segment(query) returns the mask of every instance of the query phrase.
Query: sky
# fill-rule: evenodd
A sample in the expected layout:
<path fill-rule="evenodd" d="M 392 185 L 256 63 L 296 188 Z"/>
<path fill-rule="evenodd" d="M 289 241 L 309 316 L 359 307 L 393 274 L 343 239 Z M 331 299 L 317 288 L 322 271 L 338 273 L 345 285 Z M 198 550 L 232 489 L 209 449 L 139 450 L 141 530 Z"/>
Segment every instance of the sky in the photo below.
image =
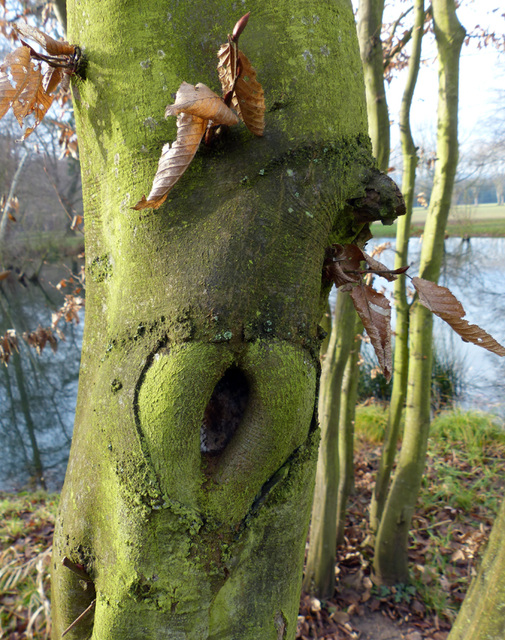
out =
<path fill-rule="evenodd" d="M 471 40 L 469 45 L 463 45 L 460 62 L 460 97 L 459 120 L 460 142 L 462 146 L 474 144 L 486 135 L 487 124 L 498 101 L 496 89 L 505 90 L 505 51 L 499 52 L 492 46 L 478 50 L 476 41 Z M 411 119 L 414 137 L 426 142 L 435 141 L 438 82 L 438 64 L 436 58 L 436 48 L 433 37 L 428 34 L 423 40 L 423 57 L 425 61 L 421 68 L 412 106 Z M 458 10 L 458 18 L 469 34 L 479 24 L 483 27 L 490 28 L 500 33 L 505 33 L 505 5 L 502 0 L 463 0 Z M 398 113 L 405 81 L 405 74 L 400 73 L 387 88 L 388 105 L 393 123 L 397 123 Z M 398 0 L 391 0 L 386 4 L 385 17 L 398 15 L 398 11 L 405 10 L 406 3 Z M 398 126 L 392 125 L 392 148 L 399 141 Z"/>

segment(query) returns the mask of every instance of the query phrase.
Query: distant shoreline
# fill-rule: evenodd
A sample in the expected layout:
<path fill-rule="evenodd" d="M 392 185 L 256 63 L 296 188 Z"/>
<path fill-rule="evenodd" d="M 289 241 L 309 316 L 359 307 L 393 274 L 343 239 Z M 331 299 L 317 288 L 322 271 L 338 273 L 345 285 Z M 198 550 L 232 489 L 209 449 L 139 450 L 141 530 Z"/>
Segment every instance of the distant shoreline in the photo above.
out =
<path fill-rule="evenodd" d="M 505 205 L 499 205 L 495 204 L 469 205 L 459 205 L 453 208 L 450 214 L 447 229 L 447 235 L 451 237 L 471 238 L 476 237 L 505 237 Z M 422 235 L 428 209 L 415 208 L 412 220 L 412 236 L 418 236 Z M 375 223 L 370 226 L 373 237 L 396 237 L 396 223 L 387 227 L 379 223 Z"/>

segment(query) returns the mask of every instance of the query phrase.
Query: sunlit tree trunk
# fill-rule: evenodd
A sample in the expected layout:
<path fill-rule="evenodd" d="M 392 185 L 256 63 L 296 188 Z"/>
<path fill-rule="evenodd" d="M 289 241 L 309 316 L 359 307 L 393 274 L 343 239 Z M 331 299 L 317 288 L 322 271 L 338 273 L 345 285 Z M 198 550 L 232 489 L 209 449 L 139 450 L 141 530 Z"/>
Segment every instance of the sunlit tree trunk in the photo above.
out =
<path fill-rule="evenodd" d="M 384 0 L 360 0 L 359 5 L 357 19 L 358 36 L 364 72 L 369 130 L 373 151 L 380 169 L 386 171 L 389 163 L 390 145 L 390 133 L 389 116 L 384 83 L 384 75 L 383 54 L 381 38 Z"/>
<path fill-rule="evenodd" d="M 150 188 L 163 144 L 175 138 L 175 123 L 163 121 L 164 109 L 182 80 L 218 88 L 215 52 L 242 13 L 231 0 L 188 1 L 76 0 L 68 3 L 69 40 L 80 45 L 88 59 L 86 80 L 74 80 L 74 99 L 81 154 L 86 232 L 87 307 L 74 438 L 55 531 L 52 606 L 55 639 L 96 599 L 95 607 L 65 637 L 102 639 L 145 638 L 273 640 L 294 638 L 306 534 L 310 512 L 319 436 L 316 415 L 320 338 L 318 327 L 328 293 L 320 278 L 327 245 L 349 241 L 363 230 L 346 201 L 361 197 L 374 168 L 368 139 L 362 74 L 351 6 L 348 1 L 250 0 L 251 19 L 240 43 L 256 68 L 265 90 L 267 112 L 265 136 L 258 140 L 241 125 L 229 130 L 216 147 L 202 149 L 159 211 L 130 209 Z M 84 591 L 81 577 L 60 564 L 65 556 L 85 569 L 91 580 Z"/>
<path fill-rule="evenodd" d="M 408 580 L 408 534 L 424 468 L 430 422 L 430 400 L 432 349 L 432 313 L 416 301 L 411 312 L 410 348 L 405 429 L 398 465 L 387 499 L 377 535 L 374 559 L 374 569 L 378 582 L 392 584 Z M 424 233 L 420 264 L 420 277 L 437 282 L 442 262 L 445 228 L 449 212 L 458 158 L 457 118 L 458 102 L 459 58 L 465 32 L 457 18 L 454 0 L 433 0 L 433 15 L 439 62 L 439 91 L 437 145 L 437 160 L 434 184 Z"/>
<path fill-rule="evenodd" d="M 343 544 L 344 538 L 348 498 L 354 486 L 354 428 L 359 379 L 359 370 L 358 363 L 361 346 L 361 335 L 364 327 L 354 311 L 354 314 L 349 314 L 350 318 L 354 315 L 355 323 L 354 334 L 346 364 L 342 384 L 339 417 L 338 455 L 339 459 L 339 476 L 337 498 L 336 525 L 336 539 L 337 545 Z"/>
<path fill-rule="evenodd" d="M 402 414 L 404 408 L 407 388 L 409 325 L 409 314 L 410 306 L 407 300 L 405 280 L 405 275 L 400 275 L 394 283 L 394 301 L 396 313 L 393 381 L 388 422 L 378 471 L 370 508 L 370 524 L 372 531 L 377 532 L 387 493 L 391 473 L 395 457 Z M 410 111 L 420 65 L 423 30 L 425 17 L 424 0 L 414 0 L 415 16 L 412 37 L 412 48 L 409 60 L 406 86 L 403 94 L 400 112 L 400 133 L 403 161 L 402 192 L 405 199 L 406 215 L 398 218 L 395 251 L 395 269 L 408 264 L 408 249 L 412 211 L 415 196 L 414 191 L 417 162 L 417 150 L 412 136 L 410 124 Z"/>
<path fill-rule="evenodd" d="M 312 512 L 309 549 L 303 585 L 304 590 L 323 598 L 330 598 L 333 594 L 335 579 L 335 563 L 337 532 L 337 506 L 339 487 L 339 428 L 341 393 L 343 377 L 354 335 L 354 323 L 346 323 L 349 307 L 354 311 L 352 301 L 348 293 L 338 293 L 330 340 L 323 363 L 319 399 L 319 418 L 321 426 L 321 440 L 317 465 L 316 482 Z"/>
<path fill-rule="evenodd" d="M 505 546 L 503 542 L 505 538 L 505 501 L 503 501 L 498 515 L 494 523 L 490 538 L 477 575 L 472 582 L 453 627 L 447 640 L 502 640 L 505 636 Z"/>

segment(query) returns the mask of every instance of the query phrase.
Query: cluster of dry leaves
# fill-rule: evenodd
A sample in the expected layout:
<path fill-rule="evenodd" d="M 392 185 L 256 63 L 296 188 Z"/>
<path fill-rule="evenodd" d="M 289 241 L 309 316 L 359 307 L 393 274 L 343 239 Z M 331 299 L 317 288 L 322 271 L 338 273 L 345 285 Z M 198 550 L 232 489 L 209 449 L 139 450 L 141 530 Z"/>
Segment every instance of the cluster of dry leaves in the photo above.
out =
<path fill-rule="evenodd" d="M 62 319 L 67 323 L 79 323 L 79 312 L 84 306 L 84 298 L 78 295 L 83 288 L 79 285 L 73 292 L 65 295 L 64 302 L 60 309 L 52 314 L 51 321 L 51 325 L 46 327 L 38 326 L 36 330 L 22 333 L 22 339 L 40 355 L 48 343 L 54 353 L 58 346 L 58 339 L 65 340 L 64 334 L 58 325 Z M 0 338 L 0 363 L 4 363 L 7 366 L 11 357 L 14 352 L 19 352 L 19 341 L 15 329 L 9 329 Z M 61 289 L 76 283 L 73 277 L 72 277 L 66 280 L 61 280 L 55 288 Z"/>
<path fill-rule="evenodd" d="M 168 142 L 163 148 L 151 191 L 146 199 L 145 195 L 132 209 L 138 210 L 149 208 L 157 209 L 165 200 L 169 192 L 185 171 L 191 162 L 204 136 L 208 145 L 221 127 L 236 125 L 240 118 L 251 132 L 258 136 L 263 136 L 265 107 L 263 89 L 256 77 L 256 72 L 243 52 L 238 49 L 238 40 L 248 21 L 249 12 L 236 23 L 232 33 L 218 51 L 218 73 L 223 93 L 222 99 L 205 85 L 200 83 L 193 85 L 183 82 L 177 92 L 175 103 L 166 107 L 165 117 L 177 115 L 177 138 L 171 148 Z"/>
<path fill-rule="evenodd" d="M 20 23 L 12 28 L 23 45 L 8 53 L 0 68 L 0 119 L 11 109 L 20 126 L 26 126 L 28 117 L 34 115 L 34 124 L 26 128 L 20 140 L 26 139 L 40 123 L 50 107 L 59 88 L 67 89 L 70 76 L 75 73 L 80 57 L 80 49 L 64 41 L 57 41 L 38 29 L 27 24 Z M 23 38 L 39 45 L 46 53 L 37 53 Z"/>
<path fill-rule="evenodd" d="M 408 267 L 392 270 L 353 244 L 344 245 L 334 244 L 326 250 L 323 272 L 323 278 L 334 283 L 340 290 L 349 292 L 350 297 L 374 348 L 380 366 L 386 379 L 390 379 L 392 371 L 391 326 L 391 309 L 389 301 L 384 294 L 373 288 L 367 281 L 372 274 L 379 276 L 391 281 L 407 271 Z M 414 276 L 411 281 L 421 304 L 450 325 L 454 331 L 460 335 L 464 341 L 471 342 L 501 356 L 505 356 L 505 348 L 479 326 L 470 324 L 464 319 L 465 311 L 462 305 L 448 289 L 430 281 Z"/>

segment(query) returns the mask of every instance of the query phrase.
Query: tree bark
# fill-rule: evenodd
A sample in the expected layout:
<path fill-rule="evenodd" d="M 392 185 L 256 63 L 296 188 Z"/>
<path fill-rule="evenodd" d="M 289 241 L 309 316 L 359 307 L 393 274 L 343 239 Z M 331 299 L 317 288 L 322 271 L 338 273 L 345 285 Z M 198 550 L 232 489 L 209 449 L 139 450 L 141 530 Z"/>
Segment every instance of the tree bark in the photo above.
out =
<path fill-rule="evenodd" d="M 253 0 L 248 5 L 252 15 L 240 45 L 254 65 L 265 90 L 267 111 L 265 136 L 259 140 L 237 125 L 214 147 L 202 149 L 160 210 L 132 211 L 132 207 L 150 188 L 163 144 L 175 138 L 175 123 L 162 120 L 165 108 L 182 80 L 217 88 L 216 51 L 241 14 L 229 0 L 175 2 L 104 0 L 79 0 L 68 4 L 69 40 L 80 45 L 88 59 L 86 79 L 74 81 L 75 112 L 80 143 L 86 230 L 87 307 L 74 438 L 55 531 L 53 566 L 53 614 L 55 639 L 96 599 L 95 607 L 67 635 L 70 640 L 79 638 L 276 639 L 295 636 L 304 549 L 312 496 L 318 441 L 316 414 L 320 337 L 318 326 L 329 293 L 320 276 L 327 244 L 354 240 L 365 228 L 346 201 L 362 197 L 375 170 L 368 140 L 362 75 L 351 7 L 347 0 L 324 2 Z M 82 566 L 91 579 L 84 591 L 80 577 L 60 564 L 64 556 Z"/>
<path fill-rule="evenodd" d="M 394 283 L 394 298 L 396 314 L 393 381 L 388 420 L 378 472 L 370 507 L 370 528 L 375 533 L 378 529 L 388 489 L 399 437 L 401 419 L 405 403 L 407 388 L 408 364 L 409 316 L 410 306 L 407 299 L 405 282 L 406 276 L 401 274 Z M 424 0 L 414 0 L 415 15 L 412 37 L 412 49 L 409 61 L 407 80 L 402 99 L 400 114 L 400 134 L 403 160 L 402 193 L 405 199 L 406 215 L 398 218 L 397 226 L 394 269 L 408 265 L 408 250 L 412 212 L 414 201 L 414 194 L 416 171 L 418 161 L 417 150 L 412 136 L 410 124 L 410 111 L 420 65 L 423 30 L 425 17 Z"/>
<path fill-rule="evenodd" d="M 490 538 L 477 575 L 473 580 L 447 640 L 502 640 L 505 636 L 505 546 L 503 542 L 505 534 L 505 501 L 503 501 L 498 516 L 494 523 Z"/>
<path fill-rule="evenodd" d="M 411 312 L 411 348 L 409 363 L 405 429 L 398 465 L 387 499 L 377 535 L 374 559 L 374 569 L 378 583 L 391 584 L 406 582 L 408 578 L 408 534 L 424 468 L 430 422 L 432 343 L 432 313 L 416 301 Z M 434 184 L 424 234 L 420 262 L 420 277 L 437 282 L 442 262 L 445 229 L 450 207 L 458 156 L 457 118 L 458 104 L 459 57 L 466 32 L 457 19 L 454 0 L 433 0 L 433 17 L 439 60 L 439 83 L 437 157 Z"/>
<path fill-rule="evenodd" d="M 344 372 L 341 394 L 339 418 L 338 454 L 339 458 L 339 473 L 336 516 L 336 542 L 339 546 L 344 543 L 345 526 L 348 498 L 354 487 L 354 433 L 355 417 L 359 378 L 359 367 L 358 363 L 362 340 L 363 326 L 361 321 L 354 312 L 355 325 L 353 341 L 351 345 Z"/>
<path fill-rule="evenodd" d="M 349 293 L 339 292 L 337 299 L 329 345 L 323 362 L 320 391 L 319 418 L 321 425 L 321 440 L 317 465 L 316 480 L 310 532 L 310 541 L 303 585 L 304 590 L 322 598 L 328 598 L 333 595 L 335 580 L 335 565 L 337 530 L 337 507 L 339 484 L 339 426 L 341 390 L 344 373 L 354 336 L 354 323 L 343 322 L 348 316 L 348 307 L 354 308 Z"/>
<path fill-rule="evenodd" d="M 384 73 L 383 54 L 381 37 L 384 0 L 360 0 L 357 19 L 358 36 L 364 72 L 369 132 L 372 142 L 372 148 L 379 167 L 382 171 L 387 171 L 390 151 L 390 132 L 389 115 L 384 84 Z"/>

